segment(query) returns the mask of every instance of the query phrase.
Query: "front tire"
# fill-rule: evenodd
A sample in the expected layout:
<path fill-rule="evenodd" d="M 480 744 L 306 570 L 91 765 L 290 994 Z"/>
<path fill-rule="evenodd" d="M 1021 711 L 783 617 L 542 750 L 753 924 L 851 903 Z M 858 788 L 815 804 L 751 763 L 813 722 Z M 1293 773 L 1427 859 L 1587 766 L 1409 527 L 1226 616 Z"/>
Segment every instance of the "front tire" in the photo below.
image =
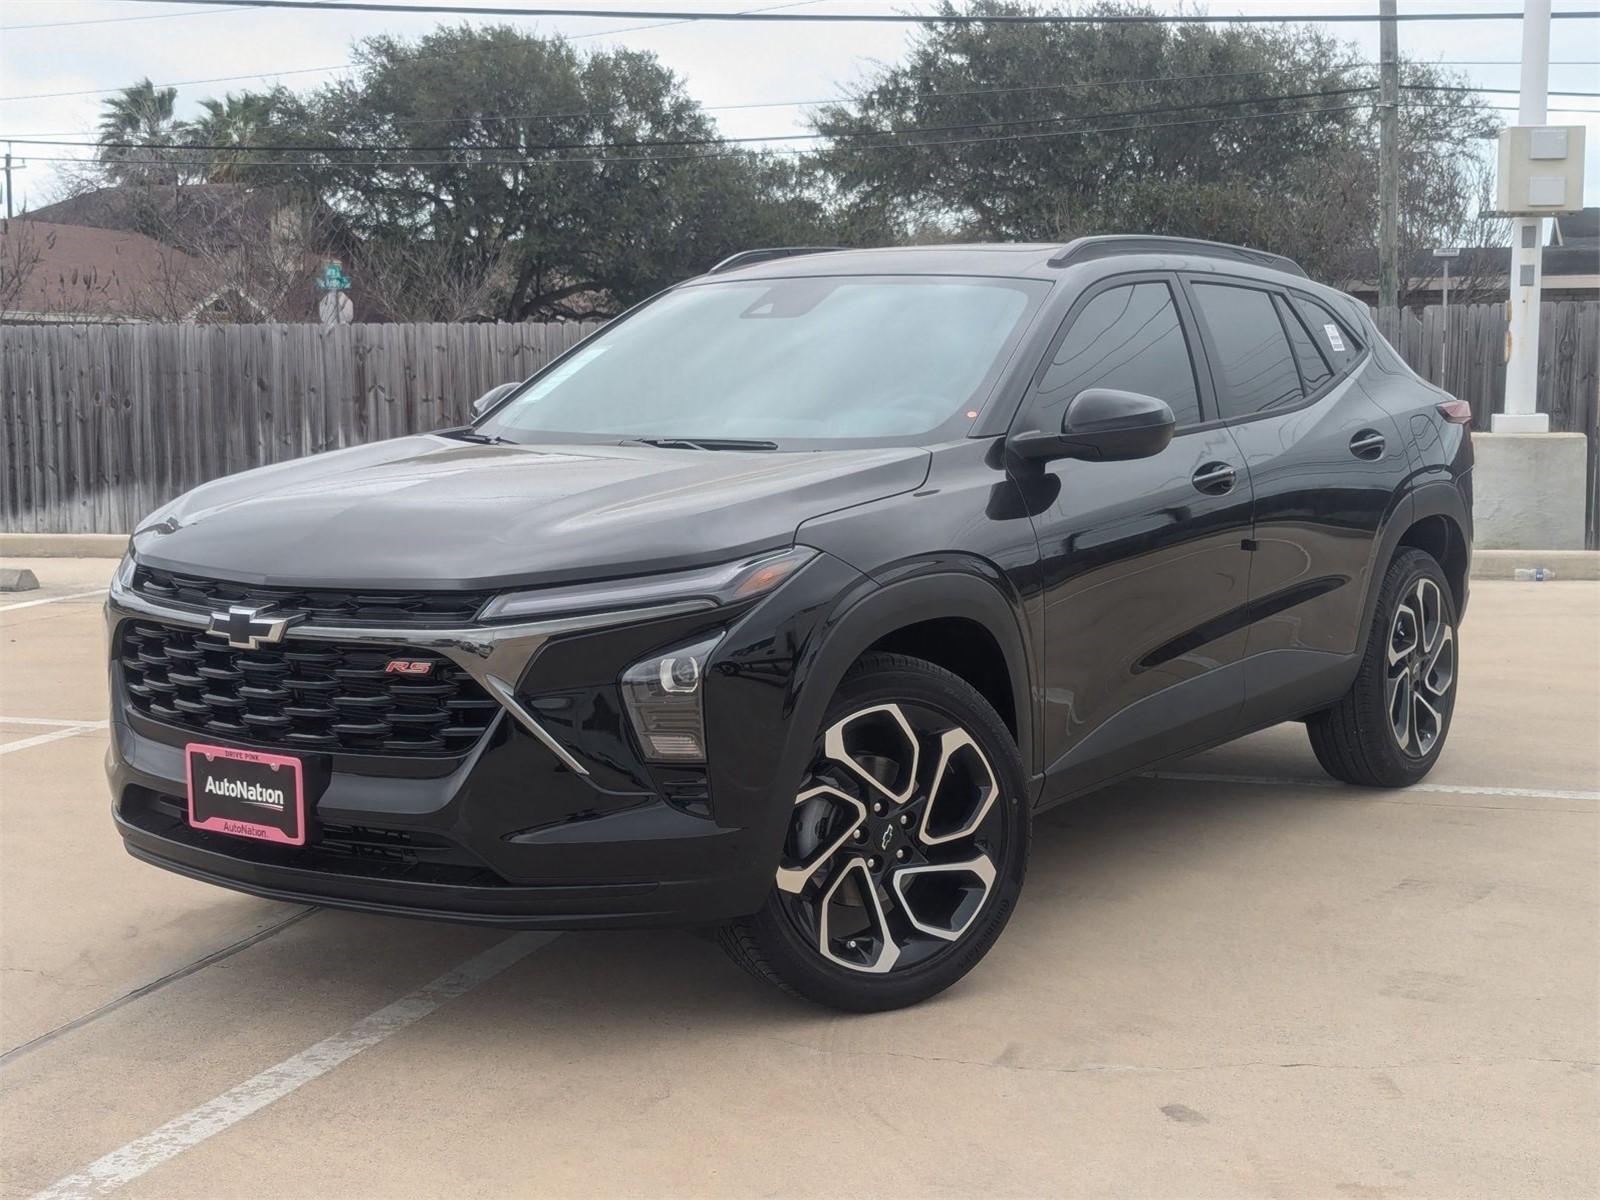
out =
<path fill-rule="evenodd" d="M 1450 586 L 1437 561 L 1418 549 L 1404 548 L 1387 570 L 1358 676 L 1348 692 L 1337 704 L 1308 718 L 1307 731 L 1319 764 L 1333 777 L 1356 785 L 1386 788 L 1406 787 L 1423 779 L 1435 764 L 1448 734 L 1459 679 L 1455 605 Z"/>
<path fill-rule="evenodd" d="M 1009 920 L 1024 879 L 1031 831 L 1023 768 L 1015 742 L 992 706 L 967 682 L 934 664 L 900 654 L 871 654 L 850 670 L 823 720 L 807 775 L 800 784 L 773 889 L 762 911 L 723 928 L 719 940 L 735 961 L 757 977 L 811 1001 L 849 1011 L 882 1011 L 920 1002 L 954 984 L 985 955 Z"/>

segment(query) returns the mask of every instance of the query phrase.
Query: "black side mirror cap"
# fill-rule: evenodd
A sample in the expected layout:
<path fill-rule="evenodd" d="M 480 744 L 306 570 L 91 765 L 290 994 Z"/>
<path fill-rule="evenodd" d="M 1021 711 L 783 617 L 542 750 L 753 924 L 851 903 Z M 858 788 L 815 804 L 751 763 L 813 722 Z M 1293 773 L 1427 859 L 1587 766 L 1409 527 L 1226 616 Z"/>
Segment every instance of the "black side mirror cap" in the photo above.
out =
<path fill-rule="evenodd" d="M 1022 458 L 1041 460 L 1071 458 L 1093 461 L 1123 461 L 1153 456 L 1166 448 L 1174 435 L 1176 420 L 1169 405 L 1156 397 L 1113 389 L 1091 388 L 1079 393 L 1064 410 L 1060 433 L 1028 432 L 1013 436 L 1009 447 Z"/>

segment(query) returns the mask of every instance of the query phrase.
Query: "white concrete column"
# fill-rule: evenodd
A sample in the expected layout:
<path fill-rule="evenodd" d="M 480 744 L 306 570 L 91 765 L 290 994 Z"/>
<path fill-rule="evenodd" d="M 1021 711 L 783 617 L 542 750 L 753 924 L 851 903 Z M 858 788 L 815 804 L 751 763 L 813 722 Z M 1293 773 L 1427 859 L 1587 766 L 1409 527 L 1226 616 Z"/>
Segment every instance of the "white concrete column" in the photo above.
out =
<path fill-rule="evenodd" d="M 1520 218 L 1514 221 L 1509 283 L 1507 369 L 1503 411 L 1492 415 L 1491 430 L 1497 433 L 1548 433 L 1549 416 L 1537 412 L 1537 374 L 1544 218 Z M 1541 125 L 1547 118 L 1551 0 L 1526 0 L 1524 11 L 1518 125 Z"/>

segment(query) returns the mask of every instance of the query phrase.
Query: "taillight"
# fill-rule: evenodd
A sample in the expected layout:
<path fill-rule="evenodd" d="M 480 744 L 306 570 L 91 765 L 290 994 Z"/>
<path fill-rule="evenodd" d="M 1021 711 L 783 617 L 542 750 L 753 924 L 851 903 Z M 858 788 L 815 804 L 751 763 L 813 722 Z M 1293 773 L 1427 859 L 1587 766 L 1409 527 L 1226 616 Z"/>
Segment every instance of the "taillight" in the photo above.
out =
<path fill-rule="evenodd" d="M 1437 410 L 1448 422 L 1461 425 L 1470 425 L 1473 418 L 1472 410 L 1470 404 L 1461 400 L 1451 400 L 1436 404 Z"/>

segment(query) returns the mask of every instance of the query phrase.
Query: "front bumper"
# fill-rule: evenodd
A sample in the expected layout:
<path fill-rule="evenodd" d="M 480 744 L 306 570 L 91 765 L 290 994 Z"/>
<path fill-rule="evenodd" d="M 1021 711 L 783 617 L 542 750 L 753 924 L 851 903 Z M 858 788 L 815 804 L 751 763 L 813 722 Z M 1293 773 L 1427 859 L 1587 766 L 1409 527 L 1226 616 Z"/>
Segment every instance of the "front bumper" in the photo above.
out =
<path fill-rule="evenodd" d="M 133 857 L 193 878 L 273 899 L 375 912 L 523 928 L 563 929 L 716 923 L 757 910 L 767 897 L 792 801 L 785 781 L 799 776 L 813 734 L 791 728 L 795 665 L 814 649 L 831 599 L 861 576 L 843 564 L 822 555 L 776 593 L 743 610 L 636 612 L 625 622 L 549 622 L 543 627 L 371 631 L 371 640 L 444 652 L 476 676 L 505 708 L 467 752 L 448 756 L 305 753 L 310 840 L 305 847 L 280 846 L 194 829 L 186 821 L 184 746 L 196 740 L 248 749 L 259 745 L 164 724 L 131 705 L 115 655 L 111 661 L 112 735 L 108 764 L 116 827 Z M 709 762 L 705 768 L 662 768 L 641 762 L 615 684 L 627 664 L 716 628 L 726 632 L 708 671 L 705 697 Z M 123 621 L 175 621 L 184 617 L 119 587 L 107 606 L 114 647 Z M 301 626 L 287 631 L 285 641 L 351 640 L 354 629 L 318 630 Z"/>

